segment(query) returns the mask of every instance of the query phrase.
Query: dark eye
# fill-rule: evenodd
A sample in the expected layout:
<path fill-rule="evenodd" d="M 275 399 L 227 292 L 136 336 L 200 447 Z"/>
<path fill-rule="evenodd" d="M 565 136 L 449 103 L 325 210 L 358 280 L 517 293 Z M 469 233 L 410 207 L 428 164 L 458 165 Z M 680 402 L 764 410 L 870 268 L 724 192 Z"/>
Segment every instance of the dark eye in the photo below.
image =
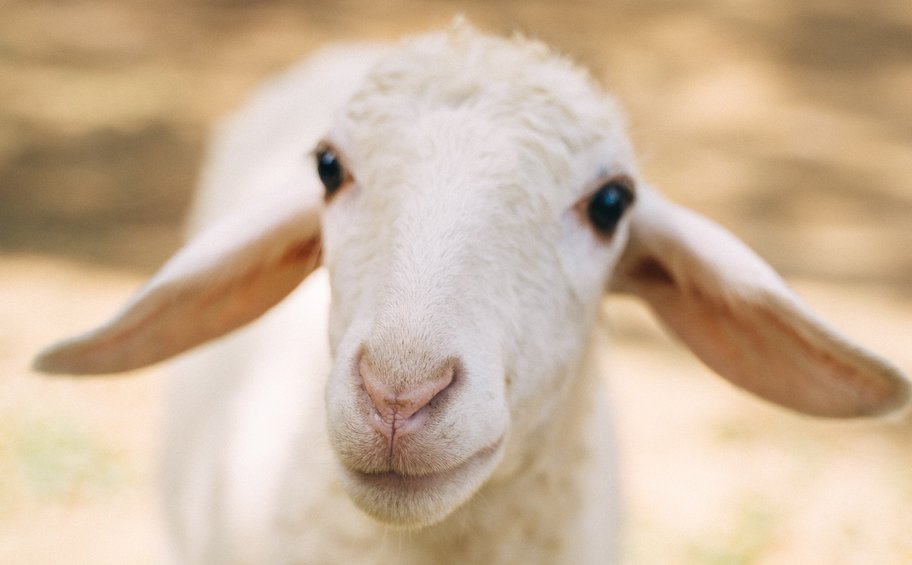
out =
<path fill-rule="evenodd" d="M 600 188 L 593 196 L 589 202 L 587 209 L 587 214 L 591 222 L 599 232 L 610 235 L 614 231 L 625 212 L 633 202 L 633 194 L 630 188 L 620 181 L 612 181 Z"/>
<path fill-rule="evenodd" d="M 326 195 L 330 196 L 341 187 L 345 180 L 345 172 L 335 152 L 331 149 L 321 149 L 316 153 L 317 167 L 317 172 L 325 188 Z"/>

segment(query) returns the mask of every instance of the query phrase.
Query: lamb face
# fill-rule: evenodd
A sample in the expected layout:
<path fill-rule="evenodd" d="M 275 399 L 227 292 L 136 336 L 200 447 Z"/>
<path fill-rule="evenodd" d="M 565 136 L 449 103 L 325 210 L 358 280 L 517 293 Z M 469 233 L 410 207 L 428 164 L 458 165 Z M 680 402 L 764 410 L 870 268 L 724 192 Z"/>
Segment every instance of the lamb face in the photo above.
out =
<path fill-rule="evenodd" d="M 328 425 L 350 495 L 366 512 L 396 525 L 421 526 L 440 520 L 470 496 L 490 476 L 505 453 L 519 452 L 531 433 L 547 421 L 581 355 L 611 271 L 623 248 L 628 228 L 623 212 L 635 199 L 636 172 L 617 108 L 576 67 L 524 44 L 488 38 L 470 42 L 444 35 L 409 43 L 375 68 L 317 152 L 324 167 L 331 167 L 323 223 L 324 262 L 330 271 L 332 289 L 331 344 L 336 359 L 327 386 Z M 589 204 L 604 186 L 612 186 L 616 216 L 598 229 L 589 217 Z M 401 77 L 401 68 L 422 69 Z"/>

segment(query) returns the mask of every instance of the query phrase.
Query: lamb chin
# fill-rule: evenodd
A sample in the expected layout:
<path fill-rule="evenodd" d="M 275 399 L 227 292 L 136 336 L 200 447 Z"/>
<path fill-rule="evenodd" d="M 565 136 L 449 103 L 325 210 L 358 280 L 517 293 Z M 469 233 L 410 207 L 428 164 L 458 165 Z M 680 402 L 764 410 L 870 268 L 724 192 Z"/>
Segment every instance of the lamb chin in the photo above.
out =
<path fill-rule="evenodd" d="M 469 500 L 485 483 L 503 456 L 503 439 L 483 448 L 458 466 L 446 472 L 420 476 L 409 476 L 393 472 L 377 473 L 362 473 L 342 466 L 342 484 L 355 504 L 373 518 L 394 528 L 409 529 L 420 529 L 440 522 Z"/>

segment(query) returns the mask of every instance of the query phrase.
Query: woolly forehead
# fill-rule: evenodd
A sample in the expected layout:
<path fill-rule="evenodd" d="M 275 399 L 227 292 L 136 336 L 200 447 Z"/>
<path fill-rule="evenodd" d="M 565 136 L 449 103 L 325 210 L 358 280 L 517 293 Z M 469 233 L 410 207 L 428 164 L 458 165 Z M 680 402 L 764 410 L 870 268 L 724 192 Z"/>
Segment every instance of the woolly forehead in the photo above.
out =
<path fill-rule="evenodd" d="M 586 71 L 537 42 L 519 38 L 507 39 L 482 35 L 470 29 L 459 29 L 444 33 L 429 34 L 402 43 L 376 65 L 344 109 L 330 138 L 341 145 L 358 179 L 365 182 L 376 173 L 383 176 L 410 164 L 402 159 L 419 160 L 436 151 L 453 155 L 461 153 L 492 161 L 481 167 L 490 174 L 523 172 L 522 177 L 542 181 L 565 190 L 555 196 L 562 200 L 577 198 L 586 185 L 601 176 L 620 174 L 636 177 L 631 146 L 625 134 L 623 117 L 614 100 L 601 91 Z"/>

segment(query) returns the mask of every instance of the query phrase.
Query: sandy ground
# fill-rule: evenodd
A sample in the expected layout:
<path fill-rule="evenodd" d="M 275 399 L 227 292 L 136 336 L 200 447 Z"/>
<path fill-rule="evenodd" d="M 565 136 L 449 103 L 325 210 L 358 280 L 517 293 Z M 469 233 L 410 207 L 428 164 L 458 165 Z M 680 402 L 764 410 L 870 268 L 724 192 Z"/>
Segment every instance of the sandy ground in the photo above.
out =
<path fill-rule="evenodd" d="M 180 222 L 195 181 L 208 129 L 217 117 L 237 105 L 256 82 L 325 42 L 346 38 L 383 39 L 445 23 L 458 11 L 493 31 L 526 30 L 590 65 L 626 104 L 645 174 L 672 196 L 731 227 L 780 270 L 813 306 L 847 333 L 912 372 L 912 68 L 912 11 L 906 1 L 749 0 L 665 2 L 385 2 L 221 2 L 0 0 L 0 564 L 142 564 L 159 562 L 161 529 L 155 495 L 156 454 L 164 384 L 160 367 L 123 378 L 75 380 L 39 377 L 26 369 L 32 353 L 58 337 L 84 329 L 111 313 L 180 243 Z M 615 331 L 613 390 L 618 415 L 627 497 L 626 564 L 912 564 L 912 425 L 814 422 L 743 395 L 709 373 L 659 329 L 639 304 L 612 298 L 605 305 Z"/>

